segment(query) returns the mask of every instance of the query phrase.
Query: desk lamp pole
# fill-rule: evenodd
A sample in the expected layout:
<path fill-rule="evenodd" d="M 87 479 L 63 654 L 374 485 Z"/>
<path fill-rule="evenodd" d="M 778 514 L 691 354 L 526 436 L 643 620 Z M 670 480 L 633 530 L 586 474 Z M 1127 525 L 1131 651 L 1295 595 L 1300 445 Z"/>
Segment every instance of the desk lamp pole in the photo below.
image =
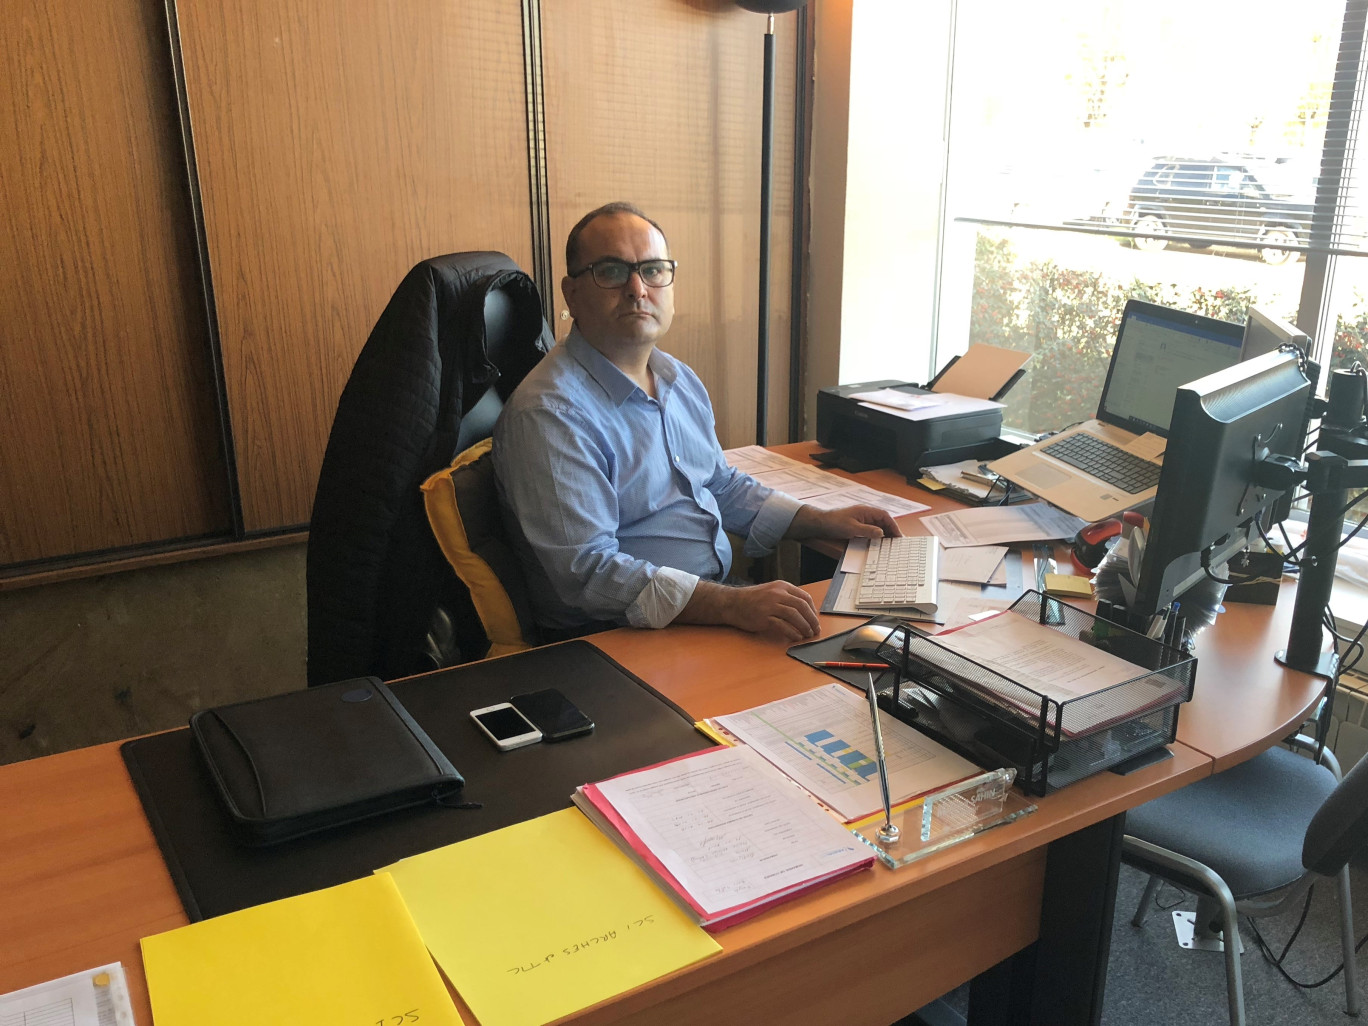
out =
<path fill-rule="evenodd" d="M 775 89 L 775 13 L 794 11 L 804 6 L 809 0 L 735 0 L 738 6 L 751 11 L 768 15 L 764 44 L 759 257 L 759 308 L 757 328 L 757 419 L 756 440 L 759 445 L 767 444 L 770 254 L 772 199 L 772 168 Z M 796 183 L 795 187 L 801 188 L 803 183 Z"/>
<path fill-rule="evenodd" d="M 763 104 L 762 111 L 760 223 L 759 238 L 759 306 L 757 330 L 757 416 L 756 443 L 762 446 L 767 444 L 770 250 L 772 203 L 772 170 L 775 58 L 774 14 L 769 13 L 764 40 Z"/>

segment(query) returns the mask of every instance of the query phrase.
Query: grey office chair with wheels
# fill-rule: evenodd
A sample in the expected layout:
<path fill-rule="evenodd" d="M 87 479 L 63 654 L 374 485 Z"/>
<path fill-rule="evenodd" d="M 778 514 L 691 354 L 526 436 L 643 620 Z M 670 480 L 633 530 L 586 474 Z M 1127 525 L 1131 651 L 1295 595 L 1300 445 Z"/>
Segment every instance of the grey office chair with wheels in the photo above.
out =
<path fill-rule="evenodd" d="M 1161 881 L 1167 881 L 1199 897 L 1193 925 L 1196 946 L 1224 947 L 1231 1026 L 1245 1024 L 1237 913 L 1256 917 L 1278 914 L 1293 905 L 1317 879 L 1338 877 L 1347 1014 L 1358 1015 L 1361 1005 L 1357 989 L 1348 859 L 1368 841 L 1368 759 L 1363 760 L 1341 781 L 1338 763 L 1327 749 L 1321 753 L 1322 766 L 1288 748 L 1275 747 L 1250 760 L 1133 809 L 1127 815 L 1121 860 L 1151 875 L 1132 922 L 1141 926 Z M 1315 741 L 1300 735 L 1286 743 L 1313 752 Z"/>

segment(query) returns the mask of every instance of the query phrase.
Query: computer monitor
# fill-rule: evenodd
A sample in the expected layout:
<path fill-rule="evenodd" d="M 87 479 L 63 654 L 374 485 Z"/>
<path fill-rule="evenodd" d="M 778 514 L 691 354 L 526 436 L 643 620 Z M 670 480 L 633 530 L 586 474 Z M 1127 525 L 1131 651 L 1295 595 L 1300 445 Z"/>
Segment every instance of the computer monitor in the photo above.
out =
<path fill-rule="evenodd" d="M 1304 442 L 1306 408 L 1312 390 L 1299 353 L 1278 351 L 1260 356 L 1207 376 L 1178 389 L 1160 478 L 1131 614 L 1152 617 L 1207 575 L 1202 562 L 1214 569 L 1244 547 L 1254 519 L 1273 505 L 1286 491 L 1259 483 L 1267 479 L 1259 464 L 1270 456 L 1299 460 Z"/>
<path fill-rule="evenodd" d="M 1272 352 L 1287 344 L 1295 345 L 1304 352 L 1309 353 L 1311 343 L 1310 336 L 1285 320 L 1257 306 L 1249 306 L 1247 313 L 1247 320 L 1243 336 L 1241 359 L 1245 360 Z"/>

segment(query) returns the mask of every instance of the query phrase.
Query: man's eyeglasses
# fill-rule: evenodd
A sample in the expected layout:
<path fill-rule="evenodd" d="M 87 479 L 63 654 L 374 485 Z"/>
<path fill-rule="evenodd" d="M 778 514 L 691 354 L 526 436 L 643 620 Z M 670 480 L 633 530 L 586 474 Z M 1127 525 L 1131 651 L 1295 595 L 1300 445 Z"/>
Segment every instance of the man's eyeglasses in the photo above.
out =
<path fill-rule="evenodd" d="M 600 288 L 611 289 L 620 288 L 627 284 L 633 272 L 637 273 L 645 286 L 654 288 L 670 286 L 674 279 L 677 261 L 670 259 L 654 259 L 631 263 L 614 258 L 606 258 L 591 263 L 577 272 L 570 273 L 570 277 L 577 278 L 588 272 L 592 273 L 593 280 Z"/>

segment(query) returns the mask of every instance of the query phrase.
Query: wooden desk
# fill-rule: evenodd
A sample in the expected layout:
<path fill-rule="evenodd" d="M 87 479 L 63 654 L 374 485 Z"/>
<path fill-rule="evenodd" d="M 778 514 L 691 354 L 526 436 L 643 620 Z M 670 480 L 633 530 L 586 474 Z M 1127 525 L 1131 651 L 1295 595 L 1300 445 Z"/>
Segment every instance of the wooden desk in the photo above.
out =
<path fill-rule="evenodd" d="M 1312 706 L 1319 691 L 1310 679 L 1275 666 L 1271 653 L 1286 643 L 1280 616 L 1245 607 L 1204 636 L 1196 697 L 1182 714 L 1183 733 L 1171 759 L 1123 777 L 1104 772 L 1040 800 L 1040 811 L 895 873 L 878 866 L 719 934 L 723 954 L 574 1016 L 582 1023 L 711 1023 L 719 1021 L 886 1024 L 1011 956 L 1040 937 L 1042 904 L 1067 899 L 1066 892 L 1047 894 L 1046 863 L 1078 838 L 1112 829 L 1126 809 L 1210 773 L 1214 762 L 1236 762 L 1275 741 Z M 126 967 L 138 1022 L 152 1026 L 137 940 L 186 922 L 115 743 L 0 767 L 0 993 L 117 959 Z M 736 711 L 818 685 L 830 678 L 785 656 L 783 641 L 721 628 L 680 626 L 660 631 L 618 630 L 591 640 L 697 717 Z M 859 479 L 886 490 L 907 492 L 898 474 L 876 471 Z M 850 620 L 827 617 L 824 632 L 844 630 Z M 1106 937 L 1082 936 L 1079 945 L 1106 945 Z M 1239 716 L 1223 706 L 1238 701 Z"/>
<path fill-rule="evenodd" d="M 1213 758 L 1216 773 L 1253 756 L 1276 740 L 1292 733 L 1308 716 L 1325 690 L 1323 679 L 1283 667 L 1274 661 L 1273 654 L 1287 646 L 1296 582 L 1284 579 L 1277 607 L 1228 602 L 1216 626 L 1199 635 L 1197 651 L 1199 663 L 1194 699 L 1179 712 L 1178 741 Z M 883 469 L 855 475 L 840 474 L 885 491 L 909 497 L 931 506 L 932 514 L 962 508 L 958 502 L 942 495 L 907 485 L 902 474 Z M 777 453 L 806 462 L 819 447 L 813 441 L 773 447 Z M 926 533 L 915 524 L 917 516 L 899 520 L 906 530 Z M 844 549 L 839 543 L 828 543 L 823 550 L 836 556 Z"/>
<path fill-rule="evenodd" d="M 1326 687 L 1323 679 L 1284 667 L 1274 661 L 1272 654 L 1287 647 L 1296 584 L 1284 579 L 1276 607 L 1228 602 L 1216 625 L 1199 635 L 1197 647 L 1198 669 L 1194 699 L 1180 710 L 1178 740 L 1214 759 L 1214 772 L 1221 772 L 1267 748 L 1269 743 L 1292 733 L 1313 712 Z"/>
<path fill-rule="evenodd" d="M 595 1008 L 577 1018 L 582 1022 L 699 1023 L 748 1017 L 754 1021 L 888 1023 L 1007 957 L 1037 938 L 1047 844 L 1210 772 L 1208 758 L 1178 745 L 1176 758 L 1127 778 L 1101 774 L 1041 801 L 1041 811 L 895 874 L 877 867 L 720 934 L 724 954 Z M 0 908 L 0 992 L 110 961 L 124 962 L 140 1023 L 151 1023 L 137 940 L 187 921 L 113 743 L 0 768 L 0 874 L 6 897 Z M 785 642 L 720 628 L 678 627 L 661 632 L 620 630 L 592 639 L 605 651 L 699 717 L 734 711 L 818 685 L 831 678 L 784 655 Z M 848 627 L 845 619 L 825 618 L 828 633 Z"/>

